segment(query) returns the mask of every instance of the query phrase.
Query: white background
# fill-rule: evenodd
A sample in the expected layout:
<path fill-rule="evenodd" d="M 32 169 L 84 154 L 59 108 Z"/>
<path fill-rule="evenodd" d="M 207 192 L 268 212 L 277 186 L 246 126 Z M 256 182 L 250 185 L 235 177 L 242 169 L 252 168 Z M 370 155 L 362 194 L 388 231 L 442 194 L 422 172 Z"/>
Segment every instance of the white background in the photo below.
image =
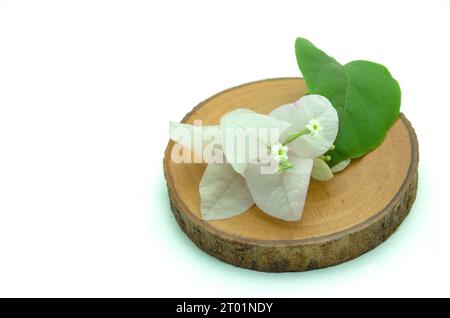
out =
<path fill-rule="evenodd" d="M 221 1 L 36 1 L 0 1 L 0 296 L 288 296 L 450 296 L 450 234 L 449 181 L 450 1 Z M 384 244 L 358 259 L 336 267 L 304 273 L 267 274 L 237 268 L 216 260 L 196 248 L 179 229 L 170 211 L 162 171 L 162 157 L 168 138 L 168 120 L 178 120 L 200 101 L 226 88 L 264 78 L 299 76 L 293 48 L 296 36 L 305 37 L 344 63 L 357 58 L 384 63 L 402 86 L 402 110 L 414 124 L 420 143 L 420 183 L 416 202 L 410 214 L 397 232 Z"/>

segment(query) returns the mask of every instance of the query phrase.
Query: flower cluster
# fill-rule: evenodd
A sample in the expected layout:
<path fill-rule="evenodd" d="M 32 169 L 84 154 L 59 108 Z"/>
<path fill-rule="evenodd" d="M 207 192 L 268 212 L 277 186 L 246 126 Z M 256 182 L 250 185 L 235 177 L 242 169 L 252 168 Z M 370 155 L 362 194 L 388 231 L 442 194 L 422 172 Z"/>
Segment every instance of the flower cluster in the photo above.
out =
<path fill-rule="evenodd" d="M 328 99 L 319 95 L 307 95 L 295 102 L 278 107 L 268 115 L 259 114 L 247 109 L 238 109 L 224 115 L 217 127 L 209 126 L 208 129 L 215 128 L 219 133 L 214 140 L 214 149 L 226 163 L 209 162 L 199 186 L 202 219 L 208 220 L 228 218 L 241 214 L 255 204 L 264 212 L 274 217 L 289 221 L 298 221 L 301 217 L 311 177 L 321 181 L 331 180 L 333 173 L 345 168 L 349 161 L 342 162 L 330 169 L 327 163 L 331 158 L 325 153 L 332 149 L 338 132 L 338 114 Z M 236 151 L 235 134 L 238 129 L 245 140 L 252 140 L 262 151 L 255 151 L 246 145 Z M 171 138 L 186 146 L 190 145 L 175 137 L 177 129 L 188 126 L 184 124 L 171 123 Z M 273 132 L 268 136 L 262 136 L 257 133 L 261 128 Z M 196 151 L 203 151 L 204 147 Z"/>

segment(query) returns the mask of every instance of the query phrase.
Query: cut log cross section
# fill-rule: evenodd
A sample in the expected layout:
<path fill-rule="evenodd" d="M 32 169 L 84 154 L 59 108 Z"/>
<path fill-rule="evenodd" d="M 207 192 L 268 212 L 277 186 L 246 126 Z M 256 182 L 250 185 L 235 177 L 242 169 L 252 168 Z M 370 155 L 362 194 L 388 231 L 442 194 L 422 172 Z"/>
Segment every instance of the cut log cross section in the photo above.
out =
<path fill-rule="evenodd" d="M 206 221 L 200 220 L 200 199 L 198 187 L 205 168 L 205 164 L 176 164 L 170 158 L 173 142 L 169 142 L 164 156 L 164 172 L 167 182 L 172 210 L 180 227 L 197 246 L 219 259 L 237 266 L 266 272 L 305 271 L 335 265 L 355 258 L 381 244 L 396 230 L 408 213 L 415 199 L 417 186 L 418 144 L 415 133 L 409 121 L 402 114 L 389 131 L 382 145 L 362 158 L 352 161 L 351 165 L 328 182 L 311 181 L 302 219 L 297 222 L 287 222 L 269 216 L 258 209 L 255 205 L 242 215 L 224 220 Z M 276 107 L 297 100 L 306 93 L 305 82 L 299 78 L 281 78 L 250 83 L 224 91 L 201 103 L 185 116 L 183 122 L 192 124 L 196 120 L 202 120 L 204 125 L 218 124 L 222 115 L 236 108 L 243 107 L 267 114 Z"/>

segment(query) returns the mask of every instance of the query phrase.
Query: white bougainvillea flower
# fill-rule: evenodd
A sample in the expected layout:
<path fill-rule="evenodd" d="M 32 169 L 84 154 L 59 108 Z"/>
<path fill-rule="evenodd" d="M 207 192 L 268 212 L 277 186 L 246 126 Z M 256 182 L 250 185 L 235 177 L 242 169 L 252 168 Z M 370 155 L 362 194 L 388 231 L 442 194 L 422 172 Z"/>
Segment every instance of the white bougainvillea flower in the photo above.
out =
<path fill-rule="evenodd" d="M 218 164 L 209 163 L 200 183 L 201 217 L 206 220 L 221 219 L 235 216 L 248 210 L 254 202 L 264 212 L 274 217 L 289 221 L 297 221 L 301 218 L 311 176 L 322 181 L 331 179 L 333 174 L 324 160 L 330 159 L 322 155 L 330 149 L 336 137 L 338 124 L 337 113 L 326 98 L 316 95 L 308 95 L 294 103 L 281 106 L 273 111 L 270 116 L 258 114 L 247 109 L 238 109 L 223 116 L 220 123 L 221 136 L 216 151 L 230 163 Z M 271 173 L 261 173 L 268 166 L 275 169 L 268 169 Z M 266 154 L 261 158 L 260 150 Z M 266 132 L 262 136 L 260 130 Z M 256 146 L 257 152 L 251 145 Z"/>
<path fill-rule="evenodd" d="M 288 129 L 284 131 L 281 137 L 281 141 L 285 142 L 288 137 L 299 132 L 302 129 L 307 128 L 310 133 L 302 136 L 289 143 L 289 148 L 302 158 L 314 158 L 318 157 L 327 151 L 332 145 L 337 136 L 338 128 L 338 116 L 336 111 L 328 99 L 320 95 L 306 95 L 295 102 L 278 107 L 270 113 L 271 117 L 288 122 L 290 125 Z"/>
<path fill-rule="evenodd" d="M 331 168 L 332 173 L 337 173 L 343 170 L 350 164 L 351 160 L 352 159 L 348 159 L 340 162 Z"/>
<path fill-rule="evenodd" d="M 248 187 L 257 206 L 263 211 L 272 216 L 289 221 L 300 220 L 304 205 L 311 175 L 318 180 L 325 181 L 332 179 L 333 174 L 324 160 L 318 158 L 330 149 L 336 137 L 338 128 L 338 118 L 337 113 L 329 101 L 325 97 L 317 95 L 308 95 L 294 103 L 281 106 L 271 112 L 270 116 L 282 121 L 287 121 L 290 125 L 281 136 L 282 147 L 288 145 L 290 151 L 288 156 L 279 162 L 278 173 L 268 174 L 261 173 L 262 167 L 268 163 L 250 164 L 245 174 Z M 272 148 L 279 150 L 281 146 L 277 143 Z"/>
<path fill-rule="evenodd" d="M 225 115 L 221 118 L 222 140 L 222 149 L 227 160 L 238 173 L 243 175 L 247 167 L 249 162 L 257 162 L 262 154 L 267 155 L 267 151 L 274 143 L 278 143 L 280 136 L 288 129 L 289 125 L 286 121 L 277 119 L 266 115 L 256 113 L 252 111 L 243 109 L 238 109 Z"/>

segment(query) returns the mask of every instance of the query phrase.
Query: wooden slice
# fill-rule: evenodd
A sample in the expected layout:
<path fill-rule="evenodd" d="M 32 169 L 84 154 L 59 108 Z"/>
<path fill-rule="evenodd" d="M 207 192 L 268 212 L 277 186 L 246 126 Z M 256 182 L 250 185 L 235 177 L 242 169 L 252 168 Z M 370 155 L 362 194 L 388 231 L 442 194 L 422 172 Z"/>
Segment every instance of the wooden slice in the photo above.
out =
<path fill-rule="evenodd" d="M 374 248 L 388 238 L 396 229 L 407 215 L 415 199 L 417 186 L 418 146 L 416 135 L 408 120 L 402 113 L 399 118 L 389 131 L 384 143 L 375 150 L 361 158 L 353 161 L 349 167 L 326 183 L 311 180 L 302 219 L 297 222 L 287 222 L 269 216 L 258 209 L 255 205 L 242 215 L 230 219 L 210 221 L 201 221 L 200 216 L 199 183 L 205 168 L 205 164 L 176 164 L 169 159 L 174 142 L 169 142 L 165 153 L 164 168 L 172 210 L 182 230 L 204 251 L 224 261 L 241 267 L 268 272 L 303 271 L 335 265 L 352 259 Z M 191 123 L 200 118 L 204 125 L 217 124 L 222 115 L 236 108 L 245 107 L 261 113 L 268 113 L 278 106 L 295 101 L 307 93 L 304 81 L 298 78 L 284 78 L 254 82 L 224 91 L 203 102 L 186 115 L 182 122 Z"/>

